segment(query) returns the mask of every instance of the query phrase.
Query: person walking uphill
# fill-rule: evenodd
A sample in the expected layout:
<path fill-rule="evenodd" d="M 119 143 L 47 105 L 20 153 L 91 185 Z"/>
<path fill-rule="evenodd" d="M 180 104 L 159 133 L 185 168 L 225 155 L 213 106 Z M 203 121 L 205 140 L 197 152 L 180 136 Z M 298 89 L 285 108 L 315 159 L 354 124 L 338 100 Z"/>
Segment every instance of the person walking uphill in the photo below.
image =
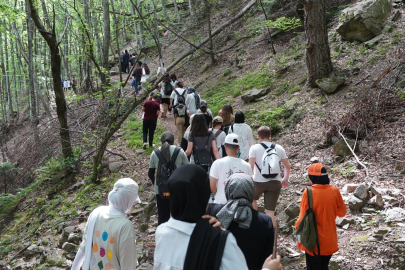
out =
<path fill-rule="evenodd" d="M 145 150 L 147 146 L 148 132 L 149 134 L 149 147 L 153 147 L 153 142 L 154 134 L 157 124 L 157 119 L 160 113 L 160 106 L 156 99 L 160 98 L 155 94 L 153 92 L 152 96 L 152 100 L 149 100 L 145 102 L 142 108 L 142 112 L 144 113 L 143 120 L 143 141 L 144 143 L 143 146 Z"/>
<path fill-rule="evenodd" d="M 126 49 L 123 57 L 123 64 L 124 68 L 123 68 L 122 72 L 129 73 L 130 69 L 129 71 L 129 65 L 130 55 Z"/>
<path fill-rule="evenodd" d="M 71 270 L 78 270 L 83 266 L 83 270 L 116 269 L 136 269 L 138 263 L 134 255 L 136 252 L 136 233 L 131 221 L 126 218 L 125 214 L 129 212 L 134 205 L 141 202 L 138 196 L 138 186 L 136 182 L 128 177 L 117 181 L 108 196 L 108 200 L 109 206 L 101 206 L 92 211 L 88 219 L 83 236 L 83 240 L 74 260 Z"/>
<path fill-rule="evenodd" d="M 282 187 L 287 187 L 291 167 L 287 156 L 283 147 L 277 144 L 270 142 L 271 136 L 271 129 L 267 126 L 263 126 L 258 129 L 258 138 L 260 143 L 252 146 L 249 152 L 249 162 L 254 173 L 253 179 L 255 183 L 255 193 L 253 207 L 257 210 L 257 201 L 264 192 L 265 213 L 271 217 L 274 223 L 275 218 L 274 215 L 277 202 Z M 284 177 L 282 178 L 280 174 L 281 173 L 280 162 L 284 165 Z"/>
<path fill-rule="evenodd" d="M 181 144 L 182 138 L 189 121 L 189 115 L 190 113 L 187 106 L 185 105 L 184 104 L 184 100 L 181 96 L 178 100 L 179 105 L 174 108 L 174 114 L 175 124 L 177 128 L 177 132 L 178 144 L 179 146 Z"/>
<path fill-rule="evenodd" d="M 246 259 L 249 270 L 258 270 L 262 269 L 262 262 L 272 254 L 274 242 L 274 228 L 270 217 L 253 209 L 252 205 L 254 193 L 254 183 L 252 177 L 243 173 L 236 173 L 231 175 L 225 185 L 226 204 L 210 204 L 206 214 L 217 217 L 222 224 L 222 227 L 230 231 L 235 236 L 236 240 Z"/>
<path fill-rule="evenodd" d="M 134 87 L 135 91 L 135 93 L 138 97 L 139 93 L 139 89 L 138 89 L 140 81 L 141 81 L 142 71 L 141 64 L 140 66 L 139 62 L 135 64 L 134 70 L 133 75 L 132 73 L 134 79 L 133 80 L 131 84 L 131 87 Z"/>
<path fill-rule="evenodd" d="M 170 217 L 170 199 L 161 197 L 159 190 L 160 179 L 160 175 L 162 163 L 160 159 L 163 157 L 167 163 L 174 162 L 174 169 L 178 168 L 183 165 L 188 164 L 188 160 L 182 148 L 174 146 L 174 136 L 171 132 L 167 131 L 162 134 L 161 138 L 162 146 L 158 148 L 151 154 L 149 166 L 148 176 L 152 182 L 156 196 L 157 207 L 158 211 L 158 225 L 168 221 Z M 158 154 L 161 154 L 161 157 L 159 158 Z M 154 176 L 157 169 L 156 177 Z M 175 152 L 177 152 L 175 157 Z"/>
<path fill-rule="evenodd" d="M 308 170 L 308 175 L 311 182 L 313 211 L 316 219 L 319 247 L 317 247 L 313 250 L 308 250 L 298 242 L 298 248 L 306 252 L 306 258 L 307 270 L 327 270 L 332 255 L 339 250 L 338 245 L 335 217 L 344 217 L 347 211 L 347 209 L 340 193 L 339 189 L 330 185 L 330 181 L 325 167 L 319 163 L 315 163 L 310 166 Z M 308 190 L 306 189 L 303 194 L 300 206 L 300 213 L 297 221 L 295 225 L 296 231 L 309 207 L 308 200 Z M 314 256 L 315 254 L 321 256 Z"/>
<path fill-rule="evenodd" d="M 251 127 L 245 123 L 245 117 L 242 111 L 238 111 L 235 115 L 235 122 L 229 129 L 229 134 L 234 133 L 238 135 L 240 139 L 240 151 L 238 157 L 248 162 L 249 156 L 249 152 L 250 148 L 254 143 L 253 139 L 253 135 Z"/>

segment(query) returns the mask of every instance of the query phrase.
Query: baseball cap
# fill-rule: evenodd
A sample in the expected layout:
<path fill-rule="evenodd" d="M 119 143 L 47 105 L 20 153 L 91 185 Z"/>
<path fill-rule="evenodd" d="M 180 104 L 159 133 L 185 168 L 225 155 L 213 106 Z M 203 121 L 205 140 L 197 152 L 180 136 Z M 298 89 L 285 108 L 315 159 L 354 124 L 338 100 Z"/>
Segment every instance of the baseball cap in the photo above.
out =
<path fill-rule="evenodd" d="M 223 118 L 220 116 L 216 116 L 213 118 L 213 122 L 217 122 L 222 123 L 223 122 Z"/>
<path fill-rule="evenodd" d="M 314 163 L 316 164 L 312 164 L 308 169 L 308 175 L 317 176 L 327 176 L 328 174 L 327 175 L 326 169 L 323 164 L 318 163 Z"/>
<path fill-rule="evenodd" d="M 239 136 L 233 133 L 232 134 L 228 134 L 225 139 L 225 144 L 235 145 L 239 146 Z"/>

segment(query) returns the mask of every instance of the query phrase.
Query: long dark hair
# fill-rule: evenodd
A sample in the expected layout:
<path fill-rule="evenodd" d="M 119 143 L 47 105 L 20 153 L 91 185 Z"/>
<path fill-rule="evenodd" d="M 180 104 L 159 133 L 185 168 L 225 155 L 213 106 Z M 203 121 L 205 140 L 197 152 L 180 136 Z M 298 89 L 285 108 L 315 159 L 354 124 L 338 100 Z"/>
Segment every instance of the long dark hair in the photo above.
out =
<path fill-rule="evenodd" d="M 144 69 L 145 69 L 145 73 L 146 75 L 150 75 L 150 70 L 147 64 L 145 63 L 142 64 Z"/>
<path fill-rule="evenodd" d="M 221 116 L 223 119 L 224 126 L 225 125 L 227 125 L 231 121 L 233 113 L 233 109 L 231 105 L 229 104 L 225 104 L 222 109 Z"/>
<path fill-rule="evenodd" d="M 172 73 L 170 76 L 170 77 L 172 81 L 173 82 L 177 81 L 177 75 L 176 77 L 175 73 Z"/>
<path fill-rule="evenodd" d="M 190 131 L 191 129 L 192 136 L 197 137 L 205 137 L 210 135 L 211 133 L 212 132 L 208 130 L 208 127 L 205 118 L 202 114 L 195 114 L 192 121 Z"/>
<path fill-rule="evenodd" d="M 162 79 L 162 82 L 166 83 L 171 82 L 170 76 L 169 73 L 165 73 Z"/>

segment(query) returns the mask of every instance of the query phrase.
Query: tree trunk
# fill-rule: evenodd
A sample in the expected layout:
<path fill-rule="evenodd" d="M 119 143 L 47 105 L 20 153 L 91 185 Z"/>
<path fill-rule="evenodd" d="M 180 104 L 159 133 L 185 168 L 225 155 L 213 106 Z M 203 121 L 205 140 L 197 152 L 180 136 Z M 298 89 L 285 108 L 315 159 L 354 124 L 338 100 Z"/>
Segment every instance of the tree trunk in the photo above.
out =
<path fill-rule="evenodd" d="M 330 54 L 330 50 L 328 42 L 328 38 L 326 18 L 325 0 L 301 0 L 305 7 L 305 17 L 304 24 L 307 41 L 306 46 L 306 62 L 308 73 L 307 84 L 311 87 L 317 87 L 316 80 L 323 78 L 328 77 L 333 68 Z"/>
<path fill-rule="evenodd" d="M 28 0 L 31 16 L 36 26 L 43 37 L 47 43 L 49 47 L 51 55 L 51 69 L 53 81 L 53 86 L 55 94 L 55 100 L 57 109 L 57 113 L 60 126 L 60 136 L 63 156 L 67 158 L 71 157 L 73 153 L 71 144 L 69 128 L 67 118 L 67 107 L 62 85 L 61 84 L 61 57 L 59 53 L 59 43 L 56 38 L 56 34 L 55 29 L 46 29 L 43 24 L 39 16 L 34 1 L 36 0 Z M 71 171 L 68 168 L 65 169 L 69 172 Z"/>
<path fill-rule="evenodd" d="M 28 2 L 26 4 L 27 21 L 28 39 L 28 69 L 29 83 L 28 87 L 29 87 L 30 102 L 31 122 L 34 128 L 39 124 L 38 115 L 37 117 L 36 108 L 36 100 L 35 89 L 34 78 L 35 74 L 34 71 L 33 48 L 33 31 L 34 33 L 33 25 L 31 17 L 31 11 Z"/>
<path fill-rule="evenodd" d="M 135 18 L 136 12 L 135 8 L 136 7 L 132 6 L 132 10 L 134 18 L 134 33 L 136 41 L 136 44 L 138 48 L 141 48 L 139 40 L 138 32 L 137 28 L 137 24 L 136 20 L 138 19 Z"/>
<path fill-rule="evenodd" d="M 178 24 L 181 24 L 181 19 L 178 7 L 177 2 L 178 1 L 174 0 L 173 1 L 175 9 L 176 17 L 177 15 Z"/>
<path fill-rule="evenodd" d="M 144 33 L 144 25 L 142 21 L 140 22 L 139 23 L 139 29 L 140 41 L 140 45 L 142 49 L 144 45 L 143 39 Z M 138 1 L 139 12 L 142 14 L 142 2 L 143 1 L 139 0 Z"/>
<path fill-rule="evenodd" d="M 13 120 L 14 116 L 13 102 L 11 101 L 13 100 L 11 90 L 9 70 L 9 58 L 8 41 L 8 37 L 7 35 L 8 31 L 5 31 L 5 38 L 4 42 L 5 56 L 5 78 L 7 95 L 8 105 L 8 109 L 9 119 L 10 121 Z"/>
<path fill-rule="evenodd" d="M 109 83 L 108 84 L 109 70 L 109 47 L 111 36 L 110 24 L 109 5 L 109 0 L 104 0 L 102 1 L 103 9 L 103 22 L 104 30 L 103 45 L 102 64 L 104 69 L 101 75 L 101 81 L 106 87 Z"/>
<path fill-rule="evenodd" d="M 189 2 L 189 8 L 192 21 L 193 20 L 195 19 L 195 14 L 194 7 L 193 3 L 194 4 L 192 0 L 188 0 Z"/>
<path fill-rule="evenodd" d="M 15 62 L 15 56 L 16 56 L 18 51 L 17 46 L 17 45 L 14 41 L 12 45 L 11 43 L 11 53 L 13 57 L 12 58 L 12 68 L 14 76 L 13 85 L 15 97 L 16 107 L 16 117 L 18 120 L 19 116 L 19 102 L 17 86 L 17 80 L 21 80 L 22 78 L 22 74 L 17 72 L 17 70 Z M 12 30 L 10 27 L 9 31 L 12 32 Z"/>
<path fill-rule="evenodd" d="M 213 65 L 216 63 L 214 55 L 213 46 L 213 42 L 211 28 L 210 16 L 211 8 L 209 2 L 208 4 L 208 0 L 204 0 L 205 10 L 205 15 L 207 19 L 208 30 L 209 46 L 211 62 L 211 65 Z"/>
<path fill-rule="evenodd" d="M 86 90 L 87 93 L 91 93 L 92 85 L 91 76 L 90 59 L 87 57 L 86 56 L 83 63 L 84 77 L 84 86 Z M 83 11 L 86 22 L 87 24 L 89 21 L 89 11 L 88 0 L 83 0 Z M 83 42 L 86 44 L 90 41 L 88 41 L 86 42 L 85 34 L 83 34 Z M 88 51 L 88 47 L 89 45 L 85 45 L 84 48 L 85 52 Z"/>

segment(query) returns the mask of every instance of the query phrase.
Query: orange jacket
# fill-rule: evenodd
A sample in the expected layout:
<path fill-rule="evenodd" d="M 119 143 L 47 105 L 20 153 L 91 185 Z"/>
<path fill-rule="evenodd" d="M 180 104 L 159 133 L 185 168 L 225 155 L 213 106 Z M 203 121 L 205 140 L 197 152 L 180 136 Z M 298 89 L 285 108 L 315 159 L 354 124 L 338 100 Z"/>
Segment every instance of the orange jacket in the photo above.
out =
<path fill-rule="evenodd" d="M 331 255 L 339 250 L 337 238 L 336 225 L 335 221 L 337 216 L 341 217 L 345 216 L 347 209 L 340 193 L 339 189 L 330 185 L 313 184 L 312 186 L 313 202 L 313 208 L 315 215 L 317 224 L 319 241 L 321 255 L 326 256 Z M 297 229 L 308 208 L 308 201 L 307 190 L 305 190 L 303 194 L 300 206 L 300 212 L 299 217 L 295 225 L 295 229 Z M 297 242 L 299 249 L 305 251 L 313 256 L 313 252 L 306 249 L 299 243 Z M 315 248 L 316 253 L 318 254 L 317 248 Z"/>

